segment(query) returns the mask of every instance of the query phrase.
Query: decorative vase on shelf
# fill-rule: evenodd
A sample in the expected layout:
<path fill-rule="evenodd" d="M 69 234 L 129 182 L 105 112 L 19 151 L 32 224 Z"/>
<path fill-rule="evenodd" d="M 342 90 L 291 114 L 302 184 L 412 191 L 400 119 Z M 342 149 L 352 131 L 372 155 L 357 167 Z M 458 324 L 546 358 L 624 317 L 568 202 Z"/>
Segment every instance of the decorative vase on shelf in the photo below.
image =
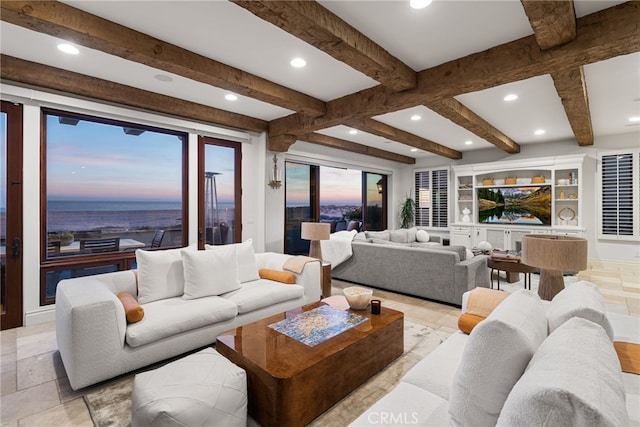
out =
<path fill-rule="evenodd" d="M 466 223 L 471 222 L 470 215 L 471 212 L 470 211 L 468 208 L 464 208 L 462 211 L 463 215 L 462 218 L 462 222 Z"/>

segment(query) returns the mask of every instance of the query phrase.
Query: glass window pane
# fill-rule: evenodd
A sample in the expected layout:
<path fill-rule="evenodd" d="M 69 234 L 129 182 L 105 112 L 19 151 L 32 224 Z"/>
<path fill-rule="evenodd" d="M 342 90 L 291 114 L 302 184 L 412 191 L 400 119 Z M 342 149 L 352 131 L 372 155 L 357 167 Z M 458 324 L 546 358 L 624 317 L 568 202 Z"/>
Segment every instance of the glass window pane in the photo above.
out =
<path fill-rule="evenodd" d="M 362 221 L 362 172 L 357 170 L 344 169 L 320 166 L 320 220 L 346 220 L 347 222 L 351 220 Z"/>
<path fill-rule="evenodd" d="M 205 243 L 211 245 L 230 244 L 235 242 L 235 192 L 235 158 L 236 148 L 209 144 L 205 144 L 205 183 L 204 188 L 205 214 Z"/>
<path fill-rule="evenodd" d="M 312 167 L 308 165 L 286 162 L 285 167 L 285 203 L 286 207 L 285 230 L 285 253 L 292 254 L 308 254 L 309 248 L 309 241 L 301 239 L 301 222 L 314 221 L 314 214 L 311 185 L 312 175 Z"/>
<path fill-rule="evenodd" d="M 118 271 L 118 264 L 107 264 L 107 265 L 73 268 L 67 268 L 58 270 L 46 271 L 45 274 L 45 299 L 47 302 L 51 302 L 55 300 L 57 286 L 59 282 L 64 279 L 94 275 Z"/>
<path fill-rule="evenodd" d="M 75 255 L 134 250 L 140 247 L 150 247 L 158 231 L 164 231 L 160 246 L 182 246 L 183 203 L 182 163 L 185 135 L 113 122 L 106 123 L 96 119 L 80 118 L 59 113 L 46 113 L 46 164 L 47 258 Z"/>
<path fill-rule="evenodd" d="M 384 206 L 384 195 L 386 179 L 383 175 L 371 173 L 365 173 L 366 179 L 366 212 L 365 221 L 366 223 L 364 229 L 372 231 L 378 230 L 382 230 L 386 227 L 384 223 L 384 216 L 383 212 Z"/>

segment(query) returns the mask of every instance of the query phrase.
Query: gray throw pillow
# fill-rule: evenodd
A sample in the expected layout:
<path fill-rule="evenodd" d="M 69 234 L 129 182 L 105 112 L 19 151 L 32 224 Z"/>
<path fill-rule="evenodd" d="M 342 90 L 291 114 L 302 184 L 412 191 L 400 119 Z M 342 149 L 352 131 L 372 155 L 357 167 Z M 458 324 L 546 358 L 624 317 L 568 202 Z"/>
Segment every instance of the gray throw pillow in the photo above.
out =
<path fill-rule="evenodd" d="M 367 238 L 378 239 L 386 240 L 390 240 L 390 234 L 388 230 L 383 230 L 385 231 L 366 231 L 365 233 Z"/>

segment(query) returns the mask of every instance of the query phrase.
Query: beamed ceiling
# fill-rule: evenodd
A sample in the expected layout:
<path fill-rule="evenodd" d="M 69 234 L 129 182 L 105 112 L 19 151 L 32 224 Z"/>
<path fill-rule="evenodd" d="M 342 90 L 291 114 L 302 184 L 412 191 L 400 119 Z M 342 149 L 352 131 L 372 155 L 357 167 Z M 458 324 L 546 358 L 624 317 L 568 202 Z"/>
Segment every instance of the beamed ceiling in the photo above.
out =
<path fill-rule="evenodd" d="M 420 157 L 436 155 L 451 159 L 461 159 L 467 150 L 491 148 L 517 154 L 523 144 L 573 140 L 582 147 L 594 144 L 594 136 L 640 132 L 640 127 L 628 118 L 640 115 L 640 1 L 437 1 L 423 10 L 410 9 L 407 1 L 155 1 L 133 2 L 105 1 L 1 1 L 1 80 L 44 88 L 234 128 L 268 133 L 268 149 L 286 152 L 297 140 L 408 164 Z M 71 58 L 54 49 L 62 39 L 80 47 L 80 54 Z M 307 67 L 295 70 L 287 63 L 296 55 L 307 59 Z M 511 92 L 520 97 L 511 104 L 501 99 Z M 240 98 L 232 103 L 222 99 L 230 91 Z M 533 131 L 544 127 L 546 135 L 534 136 Z"/>

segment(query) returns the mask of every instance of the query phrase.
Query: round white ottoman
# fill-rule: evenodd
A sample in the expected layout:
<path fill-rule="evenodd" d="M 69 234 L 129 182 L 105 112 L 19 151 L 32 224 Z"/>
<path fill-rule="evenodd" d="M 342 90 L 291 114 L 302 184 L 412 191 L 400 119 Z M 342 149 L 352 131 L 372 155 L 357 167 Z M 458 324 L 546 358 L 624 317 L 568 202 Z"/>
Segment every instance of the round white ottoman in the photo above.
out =
<path fill-rule="evenodd" d="M 235 426 L 245 427 L 247 423 L 247 391 L 245 371 L 222 356 L 211 347 L 151 371 L 140 373 L 135 376 L 132 395 L 132 426 L 222 426 L 226 427 Z"/>

